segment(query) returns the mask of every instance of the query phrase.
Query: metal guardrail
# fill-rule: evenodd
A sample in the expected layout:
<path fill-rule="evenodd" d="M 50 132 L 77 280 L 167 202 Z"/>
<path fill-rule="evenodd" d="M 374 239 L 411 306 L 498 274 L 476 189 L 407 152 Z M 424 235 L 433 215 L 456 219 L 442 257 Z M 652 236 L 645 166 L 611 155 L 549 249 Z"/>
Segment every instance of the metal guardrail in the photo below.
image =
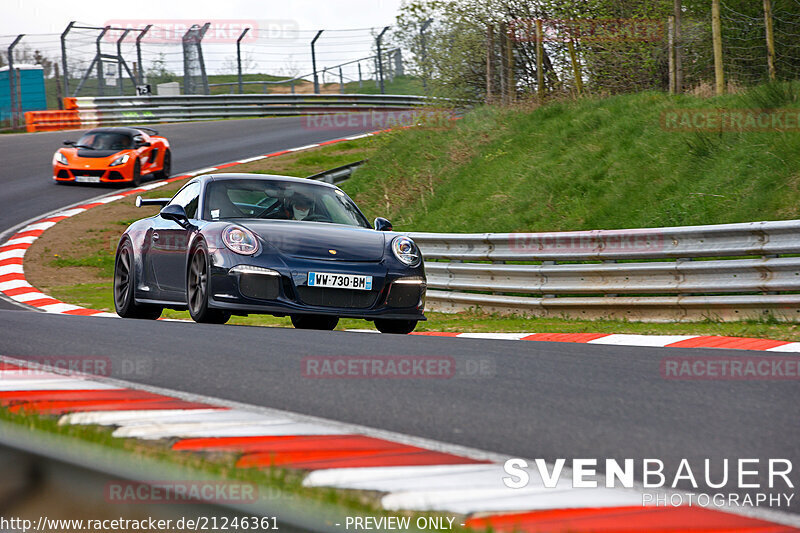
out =
<path fill-rule="evenodd" d="M 701 320 L 739 320 L 772 316 L 780 320 L 797 320 L 800 316 L 800 257 L 790 256 L 800 253 L 800 220 L 642 229 L 544 233 L 468 234 L 409 233 L 424 253 L 428 278 L 428 307 L 437 310 L 460 310 L 476 308 L 491 312 L 584 318 L 618 318 L 653 321 Z"/>
<path fill-rule="evenodd" d="M 309 176 L 308 179 L 311 179 L 321 181 L 332 184 L 337 184 L 347 180 L 357 168 L 364 164 L 368 160 L 361 160 L 356 162 L 351 163 L 337 167 Z"/>
<path fill-rule="evenodd" d="M 351 112 L 380 111 L 400 111 L 437 104 L 441 105 L 442 101 L 414 95 L 385 95 L 357 94 L 339 95 L 319 94 L 305 95 L 283 94 L 234 94 L 227 95 L 143 96 L 99 97 L 81 97 L 65 99 L 65 108 L 77 110 L 83 126 L 122 124 L 131 122 L 148 123 L 270 116 L 291 115 L 312 115 Z"/>

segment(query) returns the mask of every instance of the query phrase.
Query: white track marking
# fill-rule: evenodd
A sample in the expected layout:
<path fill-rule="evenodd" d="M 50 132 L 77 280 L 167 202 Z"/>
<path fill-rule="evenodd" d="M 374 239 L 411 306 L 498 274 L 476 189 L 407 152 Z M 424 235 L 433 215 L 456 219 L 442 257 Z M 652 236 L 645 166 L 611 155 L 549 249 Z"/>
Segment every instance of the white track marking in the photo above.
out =
<path fill-rule="evenodd" d="M 310 144 L 308 145 L 307 145 L 290 149 L 286 150 L 289 152 L 293 152 L 300 151 L 321 146 L 318 144 Z"/>
<path fill-rule="evenodd" d="M 519 340 L 526 336 L 530 335 L 530 333 L 462 333 L 456 336 L 459 338 L 485 339 L 502 340 Z"/>
<path fill-rule="evenodd" d="M 152 421 L 186 413 L 214 413 L 223 409 L 167 409 L 163 410 L 140 410 L 118 411 L 95 411 L 65 414 L 59 420 L 58 425 L 85 425 L 89 424 L 104 425 L 121 425 L 127 422 L 132 422 L 138 420 Z"/>
<path fill-rule="evenodd" d="M 669 344 L 697 337 L 696 335 L 647 335 L 625 334 L 612 334 L 607 336 L 589 341 L 587 344 L 599 344 L 652 347 L 663 347 Z"/>
<path fill-rule="evenodd" d="M 263 159 L 267 158 L 266 157 L 265 155 L 258 155 L 260 156 L 256 156 L 236 161 L 240 164 L 243 164 L 256 161 Z"/>
<path fill-rule="evenodd" d="M 793 342 L 771 348 L 765 351 L 776 352 L 800 352 L 800 342 Z"/>
<path fill-rule="evenodd" d="M 333 427 L 314 424 L 297 423 L 288 418 L 279 423 L 277 418 L 275 423 L 268 424 L 264 423 L 258 424 L 242 424 L 218 426 L 210 423 L 206 428 L 201 423 L 190 429 L 186 428 L 173 431 L 167 430 L 157 433 L 152 433 L 138 436 L 138 438 L 149 440 L 164 438 L 200 438 L 223 437 L 270 436 L 317 435 L 329 435 L 342 433 Z M 116 430 L 113 435 L 117 436 Z"/>
<path fill-rule="evenodd" d="M 634 491 L 601 488 L 591 489 L 569 489 L 525 488 L 520 489 L 467 489 L 448 491 L 419 491 L 392 493 L 383 497 L 381 503 L 385 509 L 393 511 L 407 510 L 451 512 L 462 514 L 485 512 L 526 511 L 552 509 L 613 507 L 624 506 L 642 506 L 642 496 Z"/>

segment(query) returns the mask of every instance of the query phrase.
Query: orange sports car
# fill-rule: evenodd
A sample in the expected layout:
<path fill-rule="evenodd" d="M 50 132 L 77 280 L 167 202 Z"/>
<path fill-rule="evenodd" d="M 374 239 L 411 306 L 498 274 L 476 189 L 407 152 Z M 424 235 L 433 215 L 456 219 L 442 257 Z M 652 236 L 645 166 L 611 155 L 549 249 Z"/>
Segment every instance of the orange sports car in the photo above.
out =
<path fill-rule="evenodd" d="M 53 179 L 58 183 L 114 183 L 139 185 L 144 177 L 168 178 L 171 170 L 171 154 L 168 140 L 153 129 L 142 127 L 102 127 L 89 130 L 77 141 L 64 141 L 65 147 L 58 150 L 53 156 Z"/>

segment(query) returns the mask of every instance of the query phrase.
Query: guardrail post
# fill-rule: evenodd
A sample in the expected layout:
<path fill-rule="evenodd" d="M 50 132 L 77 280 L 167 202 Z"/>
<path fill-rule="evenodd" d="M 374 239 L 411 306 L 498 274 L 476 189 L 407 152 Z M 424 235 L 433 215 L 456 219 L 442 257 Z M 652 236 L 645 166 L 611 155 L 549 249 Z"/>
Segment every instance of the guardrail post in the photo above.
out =
<path fill-rule="evenodd" d="M 138 71 L 138 85 L 144 85 L 144 66 L 142 62 L 141 49 L 141 41 L 145 35 L 151 28 L 153 24 L 148 24 L 139 34 L 136 39 L 136 47 L 137 61 L 139 66 Z"/>
<path fill-rule="evenodd" d="M 238 80 L 238 84 L 239 94 L 243 94 L 243 78 L 241 60 L 241 54 L 240 45 L 241 41 L 250 29 L 249 26 L 243 30 L 236 43 L 237 59 Z"/>
<path fill-rule="evenodd" d="M 9 47 L 7 51 L 10 98 L 11 112 L 11 120 L 12 128 L 15 129 L 18 127 L 18 112 L 17 107 L 21 112 L 22 108 L 21 102 L 17 102 L 16 72 L 13 65 L 13 50 L 18 43 L 24 36 L 24 34 L 19 34 Z"/>
<path fill-rule="evenodd" d="M 62 59 L 63 79 L 63 95 L 69 95 L 69 82 L 68 80 L 69 76 L 66 46 L 66 38 L 76 21 L 71 21 L 62 33 L 60 38 L 61 44 Z"/>
<path fill-rule="evenodd" d="M 385 26 L 381 32 L 378 36 L 376 41 L 377 47 L 377 60 L 378 64 L 379 84 L 381 94 L 385 94 L 385 89 L 383 71 L 382 51 L 381 49 L 382 39 L 385 33 L 389 30 L 390 26 Z"/>
<path fill-rule="evenodd" d="M 340 90 L 340 94 L 344 94 L 343 75 L 342 71 L 342 67 L 340 65 L 339 70 L 339 80 Z"/>
<path fill-rule="evenodd" d="M 361 64 L 359 61 L 358 66 L 358 75 L 359 89 L 362 89 L 363 85 L 363 84 Z"/>
<path fill-rule="evenodd" d="M 325 30 L 319 30 L 311 42 L 311 49 L 312 63 L 314 86 L 314 90 L 315 94 L 319 94 L 320 90 L 318 77 L 316 64 L 315 45 L 316 42 L 323 32 Z"/>

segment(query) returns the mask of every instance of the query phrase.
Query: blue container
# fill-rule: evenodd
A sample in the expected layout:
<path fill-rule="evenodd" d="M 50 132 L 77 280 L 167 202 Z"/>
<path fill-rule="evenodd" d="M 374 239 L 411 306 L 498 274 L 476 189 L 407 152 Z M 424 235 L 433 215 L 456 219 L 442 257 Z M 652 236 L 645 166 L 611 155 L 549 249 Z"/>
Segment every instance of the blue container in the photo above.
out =
<path fill-rule="evenodd" d="M 20 84 L 18 94 L 21 94 L 22 111 L 47 110 L 47 105 L 43 69 L 40 65 L 14 64 L 14 70 L 19 69 L 19 78 Z M 11 116 L 11 104 L 8 66 L 0 68 L 0 120 L 9 120 Z M 25 120 L 21 116 L 19 120 Z"/>

